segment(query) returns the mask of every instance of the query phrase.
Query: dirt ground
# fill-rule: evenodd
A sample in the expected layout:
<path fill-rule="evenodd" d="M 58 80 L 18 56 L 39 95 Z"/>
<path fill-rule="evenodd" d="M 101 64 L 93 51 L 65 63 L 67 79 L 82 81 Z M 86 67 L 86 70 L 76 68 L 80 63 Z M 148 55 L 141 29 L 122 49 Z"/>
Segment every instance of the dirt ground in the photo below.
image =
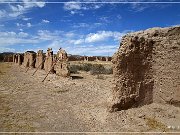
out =
<path fill-rule="evenodd" d="M 103 75 L 103 77 L 99 78 L 88 73 L 82 72 L 79 74 L 74 74 L 72 78 L 66 78 L 58 77 L 54 74 L 50 74 L 44 82 L 42 81 L 46 74 L 44 70 L 39 70 L 33 77 L 32 75 L 35 69 L 31 69 L 25 74 L 26 69 L 22 66 L 21 67 L 12 63 L 0 63 L 0 132 L 98 132 L 95 134 L 100 134 L 100 132 L 164 132 L 162 131 L 171 132 L 180 132 L 180 108 L 169 105 L 155 104 L 155 103 L 138 108 L 134 108 L 113 113 L 108 112 L 108 105 L 112 98 L 111 93 L 113 79 L 112 75 Z"/>

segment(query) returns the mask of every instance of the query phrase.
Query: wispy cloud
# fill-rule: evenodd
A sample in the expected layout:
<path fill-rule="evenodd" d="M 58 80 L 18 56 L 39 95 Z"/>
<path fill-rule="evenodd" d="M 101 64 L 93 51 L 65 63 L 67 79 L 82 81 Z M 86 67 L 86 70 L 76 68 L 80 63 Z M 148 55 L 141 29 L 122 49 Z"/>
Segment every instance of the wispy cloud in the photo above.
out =
<path fill-rule="evenodd" d="M 95 10 L 100 8 L 105 5 L 103 4 L 95 4 L 97 3 L 90 4 L 76 3 L 79 1 L 73 1 L 75 2 L 70 2 L 64 3 L 64 6 L 63 7 L 65 11 L 70 11 L 70 12 L 72 15 L 77 14 L 83 15 L 81 11 L 88 10 Z"/>
<path fill-rule="evenodd" d="M 41 1 L 36 2 L 35 0 L 32 2 L 34 3 L 28 3 L 33 1 L 29 0 L 22 0 L 22 3 L 16 4 L 12 4 L 14 3 L 7 4 L 6 8 L 2 10 L 0 10 L 0 18 L 1 20 L 5 20 L 16 19 L 16 18 L 21 16 L 25 21 L 27 19 L 23 18 L 23 14 L 24 14 L 31 11 L 31 9 L 37 7 L 41 8 L 45 6 L 45 2 Z M 16 0 L 9 0 L 9 2 L 16 2 Z M 6 2 L 6 0 L 1 0 L 1 2 Z"/>
<path fill-rule="evenodd" d="M 18 44 L 25 44 L 32 43 L 36 43 L 40 42 L 38 40 L 34 40 L 34 39 L 30 37 L 28 33 L 22 32 L 17 33 L 12 31 L 8 32 L 0 32 L 0 46 L 2 47 L 6 46 L 10 46 Z"/>
<path fill-rule="evenodd" d="M 31 18 L 22 18 L 22 20 L 27 21 L 33 19 Z"/>
<path fill-rule="evenodd" d="M 14 45 L 26 45 L 39 44 L 43 43 L 43 48 L 41 49 L 46 49 L 47 47 L 51 47 L 56 50 L 58 50 L 60 46 L 66 49 L 67 49 L 68 53 L 77 54 L 90 54 L 88 55 L 94 54 L 94 55 L 98 53 L 103 55 L 112 54 L 115 50 L 119 44 L 120 39 L 124 33 L 122 31 L 122 33 L 114 31 L 98 31 L 95 33 L 84 34 L 84 35 L 80 34 L 75 31 L 71 31 L 67 32 L 55 30 L 56 31 L 42 30 L 38 30 L 36 34 L 32 35 L 25 32 L 24 31 L 16 32 L 11 31 L 7 32 L 0 32 L 0 47 L 9 48 L 10 48 Z M 106 41 L 107 40 L 113 40 L 117 43 L 113 45 L 112 45 L 104 41 Z"/>
<path fill-rule="evenodd" d="M 27 27 L 29 28 L 33 26 L 32 25 L 31 23 L 27 23 Z"/>
<path fill-rule="evenodd" d="M 50 21 L 45 19 L 44 20 L 43 18 L 42 23 L 50 23 Z"/>
<path fill-rule="evenodd" d="M 124 33 L 117 32 L 107 31 L 99 31 L 96 33 L 91 33 L 86 36 L 85 42 L 89 43 L 102 41 L 106 40 L 110 38 L 113 38 L 113 40 L 119 41 L 120 39 L 124 34 Z"/>

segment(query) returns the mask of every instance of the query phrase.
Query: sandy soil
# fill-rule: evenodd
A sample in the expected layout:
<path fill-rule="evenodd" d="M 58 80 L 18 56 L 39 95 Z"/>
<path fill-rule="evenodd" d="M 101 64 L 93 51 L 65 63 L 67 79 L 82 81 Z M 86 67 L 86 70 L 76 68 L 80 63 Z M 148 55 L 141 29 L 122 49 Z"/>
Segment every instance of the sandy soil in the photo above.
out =
<path fill-rule="evenodd" d="M 0 132 L 46 132 L 44 131 L 52 132 L 145 132 L 150 131 L 161 132 L 165 131 L 170 132 L 180 132 L 180 108 L 170 105 L 154 104 L 146 105 L 140 108 L 134 108 L 113 113 L 108 112 L 108 106 L 111 99 L 111 92 L 113 79 L 112 75 L 104 75 L 102 79 L 97 79 L 97 76 L 93 76 L 88 73 L 82 72 L 79 74 L 74 74 L 72 78 L 66 78 L 58 77 L 53 74 L 49 75 L 44 83 L 42 81 L 46 74 L 44 70 L 39 70 L 33 77 L 32 75 L 35 69 L 31 69 L 25 74 L 26 69 L 22 66 L 20 67 L 11 63 L 0 63 Z"/>

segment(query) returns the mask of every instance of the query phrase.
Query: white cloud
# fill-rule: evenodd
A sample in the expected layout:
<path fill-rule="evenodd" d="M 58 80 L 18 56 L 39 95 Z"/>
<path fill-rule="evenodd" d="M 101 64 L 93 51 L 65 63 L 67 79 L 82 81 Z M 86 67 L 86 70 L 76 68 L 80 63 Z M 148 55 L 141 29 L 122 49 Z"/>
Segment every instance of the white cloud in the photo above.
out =
<path fill-rule="evenodd" d="M 0 32 L 0 47 L 3 47 L 12 45 L 23 44 L 34 43 L 38 43 L 41 41 L 31 38 L 32 37 L 27 37 L 29 36 L 28 33 L 22 32 L 17 33 L 12 31 L 8 32 Z"/>
<path fill-rule="evenodd" d="M 61 31 L 57 31 L 51 32 L 47 30 L 38 30 L 38 34 L 37 32 L 38 37 L 36 37 L 42 40 L 55 40 L 59 39 Z"/>
<path fill-rule="evenodd" d="M 73 28 L 83 28 L 90 27 L 90 25 L 86 23 L 79 23 L 75 25 L 73 25 Z"/>
<path fill-rule="evenodd" d="M 70 44 L 79 45 L 83 43 L 84 43 L 84 39 L 79 39 L 75 40 L 70 40 L 68 41 Z"/>
<path fill-rule="evenodd" d="M 40 8 L 41 8 L 45 6 L 45 2 L 41 1 L 31 0 L 33 1 L 29 0 L 22 0 L 22 3 L 18 4 L 10 4 L 12 3 L 8 4 L 9 5 L 5 8 L 7 9 L 0 10 L 0 18 L 5 20 L 8 19 L 17 19 L 15 18 L 22 16 L 20 17 L 24 17 L 22 15 L 28 12 L 33 8 L 39 7 Z M 1 0 L 1 2 L 6 2 L 6 0 Z M 10 2 L 12 1 L 13 3 L 13 0 L 10 0 Z M 29 2 L 33 2 L 34 3 L 29 3 Z"/>
<path fill-rule="evenodd" d="M 32 27 L 32 24 L 31 23 L 27 23 L 27 27 Z"/>
<path fill-rule="evenodd" d="M 20 32 L 17 34 L 21 37 L 27 37 L 28 35 L 29 34 L 24 32 Z"/>
<path fill-rule="evenodd" d="M 51 21 L 43 19 L 42 22 L 45 23 L 49 23 Z"/>
<path fill-rule="evenodd" d="M 76 3 L 68 3 L 68 2 L 64 4 L 64 9 L 67 10 L 78 10 L 82 9 L 82 5 L 79 3 L 74 2 Z"/>
<path fill-rule="evenodd" d="M 63 7 L 65 11 L 71 11 L 69 12 L 73 15 L 79 13 L 79 15 L 83 16 L 85 15 L 81 13 L 80 10 L 93 10 L 101 8 L 103 5 L 104 4 L 86 4 L 78 3 L 75 1 L 73 2 L 69 2 L 65 3 Z"/>
<path fill-rule="evenodd" d="M 24 25 L 20 23 L 16 23 L 16 26 L 20 27 L 24 26 Z"/>
<path fill-rule="evenodd" d="M 120 40 L 120 36 L 121 38 L 124 34 L 119 32 L 105 31 L 99 31 L 96 33 L 91 33 L 86 36 L 85 42 L 89 43 L 102 41 L 106 40 L 111 37 L 112 38 L 117 41 L 118 40 Z"/>
<path fill-rule="evenodd" d="M 122 33 L 114 31 L 98 31 L 95 33 L 84 34 L 80 34 L 75 31 L 71 31 L 67 32 L 56 30 L 57 31 L 39 30 L 36 34 L 32 35 L 27 33 L 22 30 L 23 31 L 17 32 L 10 31 L 6 32 L 0 32 L 0 47 L 9 48 L 14 48 L 10 46 L 17 45 L 23 46 L 29 45 L 33 45 L 34 50 L 39 47 L 38 44 L 44 44 L 41 49 L 46 49 L 51 46 L 54 50 L 58 50 L 61 46 L 62 47 L 68 51 L 68 53 L 75 54 L 79 54 L 84 55 L 82 54 L 89 55 L 110 55 L 115 52 L 115 51 L 119 45 L 119 41 L 120 37 L 125 33 Z M 23 50 L 23 47 L 15 51 Z M 108 41 L 113 41 L 114 39 L 114 42 L 110 42 Z M 111 44 L 115 44 L 116 45 L 111 45 Z"/>
<path fill-rule="evenodd" d="M 0 53 L 5 52 L 15 52 L 15 49 L 14 48 L 2 47 L 0 45 Z"/>
<path fill-rule="evenodd" d="M 27 21 L 33 19 L 31 18 L 22 18 L 22 20 Z"/>
<path fill-rule="evenodd" d="M 105 45 L 103 44 L 98 46 L 88 45 L 81 46 L 67 47 L 65 45 L 64 49 L 65 48 L 69 54 L 82 55 L 97 56 L 97 55 L 100 56 L 110 56 L 116 51 L 119 46 L 120 45 L 107 45 L 107 44 Z"/>

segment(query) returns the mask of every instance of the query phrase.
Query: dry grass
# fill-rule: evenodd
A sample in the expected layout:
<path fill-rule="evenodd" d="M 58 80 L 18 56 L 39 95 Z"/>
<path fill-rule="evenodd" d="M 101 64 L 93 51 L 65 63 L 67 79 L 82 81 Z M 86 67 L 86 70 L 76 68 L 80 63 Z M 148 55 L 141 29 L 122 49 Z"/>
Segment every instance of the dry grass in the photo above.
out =
<path fill-rule="evenodd" d="M 150 118 L 146 117 L 145 119 L 146 121 L 146 125 L 152 130 L 158 129 L 164 132 L 167 132 L 168 129 L 167 126 L 162 123 L 158 121 L 154 118 Z"/>
<path fill-rule="evenodd" d="M 1 63 L 0 61 L 0 75 L 4 75 L 7 71 L 8 72 L 12 65 L 12 63 Z"/>

